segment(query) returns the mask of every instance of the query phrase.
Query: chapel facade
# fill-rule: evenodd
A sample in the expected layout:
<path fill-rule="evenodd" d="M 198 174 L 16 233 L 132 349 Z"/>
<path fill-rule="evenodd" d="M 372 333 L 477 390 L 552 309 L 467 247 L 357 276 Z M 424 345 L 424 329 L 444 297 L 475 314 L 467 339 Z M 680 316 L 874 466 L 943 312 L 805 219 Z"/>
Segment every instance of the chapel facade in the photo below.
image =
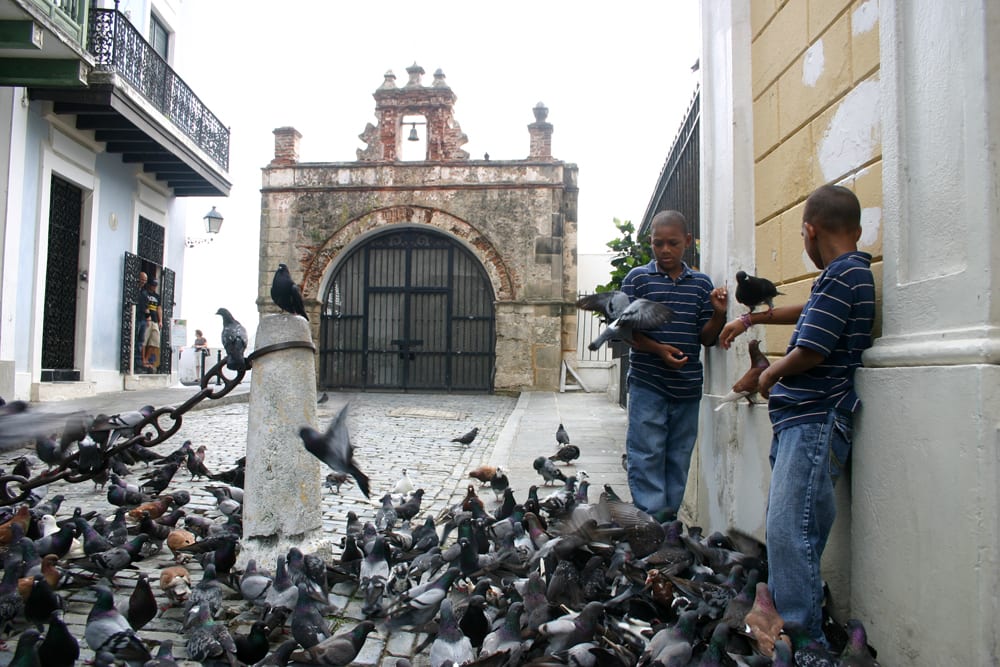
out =
<path fill-rule="evenodd" d="M 275 157 L 263 170 L 258 307 L 262 314 L 277 311 L 268 295 L 274 270 L 284 262 L 301 288 L 318 350 L 318 382 L 323 389 L 486 391 L 553 390 L 559 386 L 563 361 L 576 358 L 576 309 L 577 167 L 551 156 L 552 127 L 542 102 L 532 109 L 536 120 L 528 125 L 529 149 L 525 160 L 472 159 L 462 147 L 467 140 L 454 116 L 455 95 L 438 69 L 430 85 L 423 85 L 424 69 L 414 63 L 402 87 L 390 70 L 374 94 L 377 123 L 368 125 L 360 137 L 366 144 L 353 162 L 300 163 L 300 134 L 291 126 L 275 129 Z M 405 142 L 413 142 L 425 150 L 417 159 L 402 160 Z"/>

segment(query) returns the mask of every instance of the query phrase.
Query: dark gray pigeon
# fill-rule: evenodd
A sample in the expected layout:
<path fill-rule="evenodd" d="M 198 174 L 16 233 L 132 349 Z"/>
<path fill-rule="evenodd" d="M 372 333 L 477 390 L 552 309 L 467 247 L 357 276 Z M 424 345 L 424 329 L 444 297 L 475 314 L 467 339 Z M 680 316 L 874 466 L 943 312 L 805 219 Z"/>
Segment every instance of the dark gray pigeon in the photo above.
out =
<path fill-rule="evenodd" d="M 566 477 L 562 471 L 558 469 L 553 461 L 543 456 L 539 456 L 533 462 L 533 467 L 543 479 L 546 485 L 550 484 L 554 481 L 559 481 L 566 482 Z"/>
<path fill-rule="evenodd" d="M 472 443 L 478 434 L 479 430 L 477 426 L 470 431 L 463 435 L 452 439 L 451 442 L 458 442 L 467 445 Z"/>
<path fill-rule="evenodd" d="M 115 607 L 111 590 L 105 586 L 96 586 L 97 598 L 87 618 L 84 635 L 87 644 L 95 653 L 105 651 L 112 653 L 117 659 L 144 662 L 151 659 L 151 655 L 126 619 Z"/>
<path fill-rule="evenodd" d="M 607 340 L 621 340 L 628 343 L 633 343 L 633 331 L 653 330 L 673 318 L 673 311 L 666 305 L 643 298 L 637 298 L 626 305 L 627 296 L 621 292 L 606 292 L 585 296 L 578 300 L 576 304 L 578 308 L 601 313 L 607 318 L 608 326 L 587 346 L 591 350 L 598 350 Z"/>
<path fill-rule="evenodd" d="M 773 309 L 773 300 L 775 296 L 782 294 L 771 281 L 765 278 L 751 276 L 741 270 L 736 273 L 737 284 L 736 293 L 736 300 L 749 308 L 751 313 L 759 305 L 766 303 L 769 309 Z"/>
<path fill-rule="evenodd" d="M 244 355 L 248 342 L 248 334 L 243 325 L 234 318 L 227 308 L 219 308 L 216 314 L 223 318 L 223 327 L 221 335 L 222 344 L 227 354 L 226 363 L 227 369 L 239 371 L 245 368 L 245 360 Z"/>
<path fill-rule="evenodd" d="M 563 445 L 570 443 L 570 439 L 568 433 L 564 427 L 562 423 L 560 423 L 557 429 L 556 434 L 556 439 L 558 444 Z"/>
<path fill-rule="evenodd" d="M 305 311 L 302 296 L 298 285 L 294 283 L 286 265 L 281 263 L 276 271 L 273 279 L 270 293 L 273 301 L 282 311 L 300 315 L 307 320 L 309 319 Z"/>
<path fill-rule="evenodd" d="M 375 624 L 369 620 L 364 620 L 350 630 L 327 639 L 307 649 L 292 653 L 291 658 L 292 662 L 300 663 L 337 666 L 346 666 L 353 662 L 364 644 L 369 633 L 375 630 Z"/>
<path fill-rule="evenodd" d="M 355 464 L 353 458 L 354 448 L 350 441 L 350 435 L 348 430 L 346 417 L 348 406 L 345 404 L 331 422 L 325 433 L 321 433 L 310 427 L 306 426 L 301 428 L 299 434 L 307 450 L 329 466 L 333 470 L 349 474 L 355 479 L 359 488 L 366 497 L 370 497 L 369 479 Z"/>

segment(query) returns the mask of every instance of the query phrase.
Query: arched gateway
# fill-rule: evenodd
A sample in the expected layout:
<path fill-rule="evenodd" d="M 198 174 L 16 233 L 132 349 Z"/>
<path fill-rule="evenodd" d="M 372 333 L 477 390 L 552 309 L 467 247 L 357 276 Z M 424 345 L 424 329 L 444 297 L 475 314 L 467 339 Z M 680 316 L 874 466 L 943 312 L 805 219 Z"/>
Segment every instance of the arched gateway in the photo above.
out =
<path fill-rule="evenodd" d="M 492 391 L 495 362 L 494 290 L 480 261 L 456 239 L 433 229 L 395 226 L 391 229 L 374 233 L 350 250 L 335 269 L 323 293 L 320 333 L 320 385 L 325 388 L 347 388 L 401 390 Z"/>

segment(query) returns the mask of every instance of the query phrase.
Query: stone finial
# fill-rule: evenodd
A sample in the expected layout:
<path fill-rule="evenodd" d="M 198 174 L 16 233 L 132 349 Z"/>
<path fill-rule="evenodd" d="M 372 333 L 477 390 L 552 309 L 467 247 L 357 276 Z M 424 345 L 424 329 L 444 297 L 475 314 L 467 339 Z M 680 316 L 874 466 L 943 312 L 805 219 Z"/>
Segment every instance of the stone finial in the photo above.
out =
<path fill-rule="evenodd" d="M 438 88 L 447 88 L 448 86 L 445 80 L 445 75 L 442 69 L 438 68 L 434 73 L 433 87 Z"/>
<path fill-rule="evenodd" d="M 540 101 L 533 109 L 536 121 L 528 125 L 530 139 L 529 154 L 529 159 L 544 160 L 552 160 L 551 141 L 553 130 L 553 126 L 545 120 L 548 114 L 548 109 Z"/>
<path fill-rule="evenodd" d="M 382 84 L 379 89 L 380 90 L 395 89 L 396 87 L 395 81 L 396 77 L 391 69 L 385 72 L 384 76 L 384 80 Z"/>
<path fill-rule="evenodd" d="M 414 64 L 407 68 L 407 72 L 409 76 L 409 79 L 406 85 L 406 88 L 422 87 L 421 77 L 426 71 L 414 61 Z"/>
<path fill-rule="evenodd" d="M 286 126 L 272 130 L 275 137 L 275 146 L 274 157 L 270 164 L 273 166 L 286 166 L 293 165 L 298 162 L 299 156 L 299 141 L 302 135 L 293 127 Z"/>

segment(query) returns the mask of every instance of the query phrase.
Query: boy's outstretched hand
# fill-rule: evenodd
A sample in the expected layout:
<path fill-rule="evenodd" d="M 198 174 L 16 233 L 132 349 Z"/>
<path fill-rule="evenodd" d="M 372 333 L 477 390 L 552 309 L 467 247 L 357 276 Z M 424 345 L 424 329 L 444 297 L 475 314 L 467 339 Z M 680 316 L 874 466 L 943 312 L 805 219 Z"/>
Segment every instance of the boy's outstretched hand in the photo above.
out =
<path fill-rule="evenodd" d="M 713 308 L 715 312 L 724 316 L 726 312 L 728 303 L 728 290 L 724 285 L 711 290 L 710 297 Z"/>

